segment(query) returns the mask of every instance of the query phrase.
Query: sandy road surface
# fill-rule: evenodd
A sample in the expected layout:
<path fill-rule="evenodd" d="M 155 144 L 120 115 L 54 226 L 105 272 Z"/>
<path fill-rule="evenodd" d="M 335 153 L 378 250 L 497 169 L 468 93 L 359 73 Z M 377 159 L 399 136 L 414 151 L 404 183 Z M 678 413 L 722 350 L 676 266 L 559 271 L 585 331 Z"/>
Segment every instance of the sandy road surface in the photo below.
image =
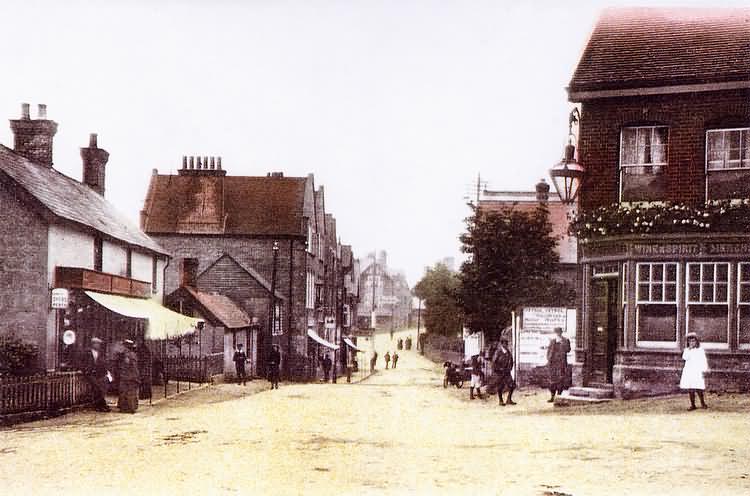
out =
<path fill-rule="evenodd" d="M 529 494 L 536 495 L 685 494 L 750 495 L 749 399 L 737 396 L 709 396 L 713 409 L 686 413 L 684 398 L 624 402 L 585 408 L 551 409 L 543 393 L 531 392 L 518 395 L 519 406 L 498 408 L 494 400 L 469 402 L 467 390 L 444 390 L 440 382 L 440 369 L 412 352 L 402 352 L 398 370 L 380 371 L 362 384 L 282 385 L 282 389 L 244 396 L 236 385 L 223 385 L 192 393 L 133 415 L 81 413 L 0 431 L 0 494 L 345 494 Z"/>

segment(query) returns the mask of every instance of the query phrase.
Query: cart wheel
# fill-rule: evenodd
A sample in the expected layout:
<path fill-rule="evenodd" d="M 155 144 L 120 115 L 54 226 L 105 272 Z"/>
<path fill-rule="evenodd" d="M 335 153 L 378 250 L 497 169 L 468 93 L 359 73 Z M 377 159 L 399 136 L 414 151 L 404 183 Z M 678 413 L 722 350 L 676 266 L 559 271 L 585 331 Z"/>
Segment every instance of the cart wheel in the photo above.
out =
<path fill-rule="evenodd" d="M 458 380 L 456 383 L 456 387 L 460 389 L 461 388 L 463 387 L 464 381 L 462 380 Z"/>
<path fill-rule="evenodd" d="M 448 379 L 446 378 L 444 378 L 443 383 L 443 387 L 446 388 L 448 387 Z"/>

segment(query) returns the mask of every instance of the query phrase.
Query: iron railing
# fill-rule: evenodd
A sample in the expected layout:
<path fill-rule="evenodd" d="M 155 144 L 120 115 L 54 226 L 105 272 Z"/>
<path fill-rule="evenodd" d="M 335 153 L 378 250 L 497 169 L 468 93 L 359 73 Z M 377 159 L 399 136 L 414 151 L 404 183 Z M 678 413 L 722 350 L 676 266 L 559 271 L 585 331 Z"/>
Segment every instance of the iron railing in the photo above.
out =
<path fill-rule="evenodd" d="M 185 381 L 189 382 L 202 383 L 211 382 L 211 377 L 223 373 L 223 363 L 224 357 L 223 353 L 216 353 L 201 357 L 195 356 L 167 356 L 165 364 L 167 380 Z"/>
<path fill-rule="evenodd" d="M 90 403 L 92 395 L 92 387 L 90 383 L 81 372 L 55 372 L 28 376 L 0 376 L 0 415 L 4 415 L 40 411 L 53 411 L 65 409 L 74 406 Z"/>

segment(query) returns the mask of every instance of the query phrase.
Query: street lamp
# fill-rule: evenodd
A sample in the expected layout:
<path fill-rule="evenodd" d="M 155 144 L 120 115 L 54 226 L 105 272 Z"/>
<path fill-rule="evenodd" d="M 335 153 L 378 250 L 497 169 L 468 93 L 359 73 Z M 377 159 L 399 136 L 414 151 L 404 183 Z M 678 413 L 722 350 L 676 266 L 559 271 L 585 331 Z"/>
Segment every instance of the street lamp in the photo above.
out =
<path fill-rule="evenodd" d="M 584 168 L 575 160 L 575 147 L 573 140 L 572 126 L 574 122 L 578 123 L 580 119 L 580 113 L 576 107 L 571 112 L 569 118 L 569 126 L 568 143 L 565 148 L 564 158 L 550 169 L 550 176 L 557 192 L 562 202 L 566 204 L 570 204 L 574 203 L 582 181 L 584 173 Z"/>

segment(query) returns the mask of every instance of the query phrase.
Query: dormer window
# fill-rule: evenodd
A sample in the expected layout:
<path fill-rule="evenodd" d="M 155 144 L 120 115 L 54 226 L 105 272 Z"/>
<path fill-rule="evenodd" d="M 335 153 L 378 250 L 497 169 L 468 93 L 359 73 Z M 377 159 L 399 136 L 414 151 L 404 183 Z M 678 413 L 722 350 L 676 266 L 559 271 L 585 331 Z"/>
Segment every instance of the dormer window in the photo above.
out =
<path fill-rule="evenodd" d="M 622 202 L 663 200 L 666 192 L 666 180 L 664 172 L 667 165 L 668 153 L 668 136 L 669 128 L 665 126 L 639 126 L 623 128 L 621 132 L 620 161 L 620 197 Z"/>
<path fill-rule="evenodd" d="M 708 200 L 742 198 L 746 198 L 750 193 L 750 153 L 750 128 L 713 129 L 706 132 L 706 156 L 707 196 Z"/>

